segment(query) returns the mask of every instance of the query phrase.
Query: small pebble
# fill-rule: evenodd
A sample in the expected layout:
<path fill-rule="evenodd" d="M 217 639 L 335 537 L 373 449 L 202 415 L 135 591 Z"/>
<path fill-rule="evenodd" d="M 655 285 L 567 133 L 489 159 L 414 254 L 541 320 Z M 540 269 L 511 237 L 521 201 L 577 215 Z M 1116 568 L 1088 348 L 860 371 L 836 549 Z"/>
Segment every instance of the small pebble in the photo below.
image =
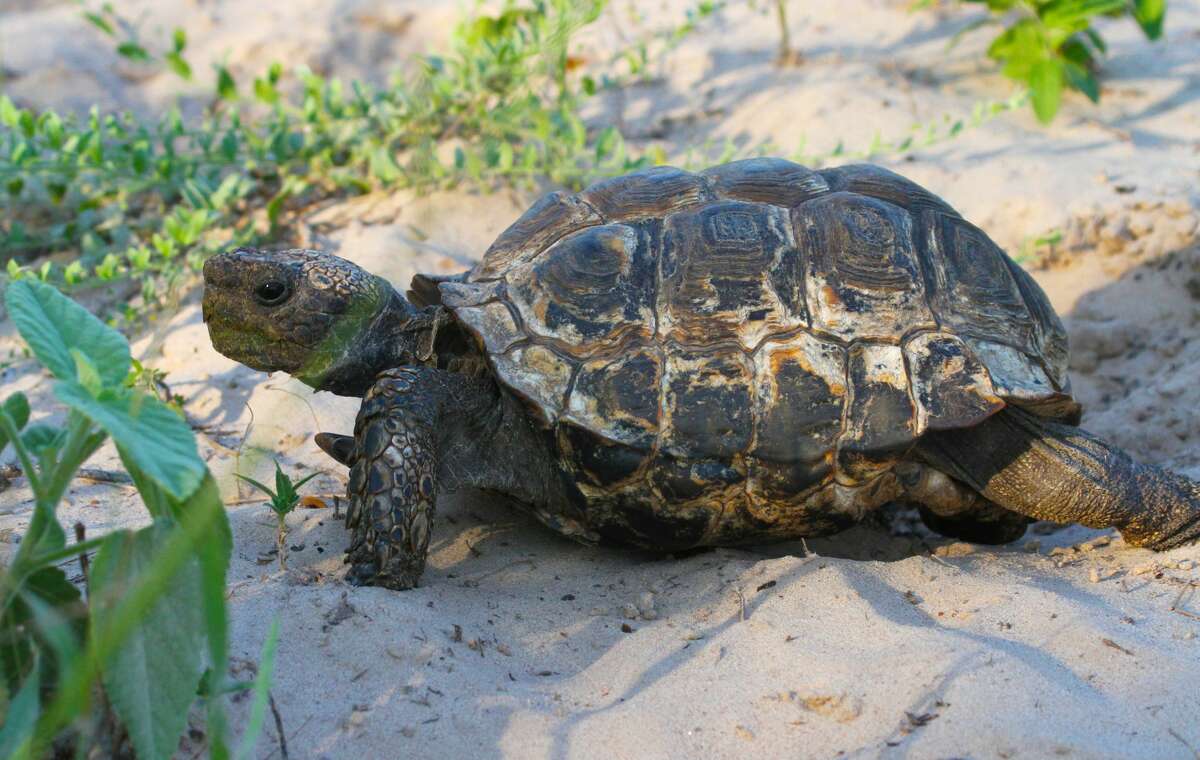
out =
<path fill-rule="evenodd" d="M 630 619 L 636 619 L 639 614 L 637 607 L 632 603 L 625 603 L 622 608 L 622 613 L 625 618 Z"/>
<path fill-rule="evenodd" d="M 952 558 L 968 556 L 975 553 L 978 550 L 974 544 L 963 542 L 955 542 L 936 547 L 934 551 L 935 556 Z"/>
<path fill-rule="evenodd" d="M 1099 536 L 1080 545 L 1080 550 L 1087 552 L 1093 551 L 1098 548 L 1109 545 L 1111 542 L 1111 537 L 1107 536 Z"/>
<path fill-rule="evenodd" d="M 1099 568 L 1092 567 L 1089 572 L 1089 579 L 1092 583 L 1096 583 L 1100 582 L 1103 578 L 1102 574 Z"/>
<path fill-rule="evenodd" d="M 1180 570 L 1191 570 L 1196 565 L 1192 560 L 1188 559 L 1184 559 L 1176 562 L 1176 568 Z"/>
<path fill-rule="evenodd" d="M 1033 539 L 1025 543 L 1024 550 L 1029 553 L 1038 553 L 1041 549 L 1041 541 L 1037 539 Z"/>
<path fill-rule="evenodd" d="M 643 592 L 639 597 L 636 603 L 637 613 L 645 620 L 653 620 L 657 618 L 657 612 L 654 606 L 654 595 L 649 592 Z"/>

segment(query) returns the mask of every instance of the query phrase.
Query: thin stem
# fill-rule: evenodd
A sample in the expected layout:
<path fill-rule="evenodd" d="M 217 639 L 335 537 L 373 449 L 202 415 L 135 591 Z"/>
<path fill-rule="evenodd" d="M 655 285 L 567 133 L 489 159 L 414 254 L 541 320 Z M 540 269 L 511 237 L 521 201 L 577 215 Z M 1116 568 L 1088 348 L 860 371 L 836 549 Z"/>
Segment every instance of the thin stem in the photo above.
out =
<path fill-rule="evenodd" d="M 790 36 L 787 22 L 786 5 L 787 0 L 776 0 L 776 5 L 778 22 L 780 29 L 780 48 L 779 57 L 780 61 L 786 62 L 791 59 L 791 51 Z"/>
<path fill-rule="evenodd" d="M 59 460 L 50 476 L 47 492 L 42 496 L 52 509 L 58 504 L 70 483 L 75 472 L 95 451 L 103 441 L 104 437 L 92 438 L 92 422 L 82 414 L 76 411 L 71 411 L 68 417 L 68 434 Z"/>
<path fill-rule="evenodd" d="M 18 436 L 14 421 L 0 409 L 0 425 L 13 443 L 35 496 L 34 515 L 10 567 L 10 571 L 0 578 L 0 609 L 6 609 L 11 601 L 11 593 L 20 586 L 14 580 L 22 581 L 31 572 L 42 566 L 32 559 L 31 554 L 36 551 L 49 525 L 56 520 L 55 510 L 75 471 L 103 442 L 104 437 L 92 435 L 90 419 L 73 410 L 68 417 L 68 435 L 59 460 L 48 467 L 46 460 L 41 474 L 46 480 L 36 477 L 31 458 Z"/>
<path fill-rule="evenodd" d="M 283 514 L 277 513 L 277 552 L 281 569 L 286 571 L 286 540 L 287 534 L 286 517 L 286 513 Z"/>
<path fill-rule="evenodd" d="M 0 427 L 16 452 L 30 486 L 36 497 L 40 492 L 40 482 L 35 469 L 32 465 L 32 458 L 21 439 L 14 420 L 0 407 Z"/>
<path fill-rule="evenodd" d="M 89 604 L 91 599 L 90 571 L 87 551 L 85 550 L 79 553 L 79 561 L 85 590 Z M 86 528 L 82 522 L 76 522 L 74 526 L 74 531 L 76 539 L 76 547 L 86 541 Z"/>
<path fill-rule="evenodd" d="M 81 553 L 97 549 L 106 541 L 105 537 L 98 537 L 73 544 L 64 548 L 37 556 L 32 564 L 36 567 L 41 567 L 56 563 L 73 557 Z"/>

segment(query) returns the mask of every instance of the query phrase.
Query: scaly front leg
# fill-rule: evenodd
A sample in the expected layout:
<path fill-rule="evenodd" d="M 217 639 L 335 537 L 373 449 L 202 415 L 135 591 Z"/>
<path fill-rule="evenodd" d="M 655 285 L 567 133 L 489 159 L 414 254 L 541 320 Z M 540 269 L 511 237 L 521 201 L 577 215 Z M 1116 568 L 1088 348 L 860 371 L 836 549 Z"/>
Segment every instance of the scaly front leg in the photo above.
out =
<path fill-rule="evenodd" d="M 505 396 L 491 379 L 424 367 L 406 367 L 383 372 L 366 394 L 357 419 L 354 437 L 321 432 L 315 440 L 331 457 L 351 468 L 346 521 L 354 536 L 346 560 L 353 565 L 349 579 L 356 584 L 405 589 L 417 586 L 425 563 L 432 528 L 436 495 L 467 486 L 509 496 L 559 532 L 584 540 L 595 540 L 582 515 L 573 510 L 543 431 L 530 421 L 523 403 Z"/>
<path fill-rule="evenodd" d="M 382 373 L 366 394 L 355 424 L 355 446 L 348 488 L 347 526 L 354 533 L 346 561 L 352 565 L 348 580 L 357 585 L 379 585 L 395 589 L 415 588 L 424 569 L 435 511 L 438 464 L 434 428 L 447 392 L 446 372 L 422 367 L 395 369 Z"/>

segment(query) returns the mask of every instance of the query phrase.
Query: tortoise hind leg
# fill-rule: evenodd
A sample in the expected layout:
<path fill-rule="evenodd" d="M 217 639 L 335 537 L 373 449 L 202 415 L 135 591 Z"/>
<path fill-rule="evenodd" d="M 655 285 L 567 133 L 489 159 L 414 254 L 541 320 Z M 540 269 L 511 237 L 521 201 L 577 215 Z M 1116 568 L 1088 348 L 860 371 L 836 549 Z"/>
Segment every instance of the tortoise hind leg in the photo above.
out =
<path fill-rule="evenodd" d="M 979 544 L 1004 544 L 1022 538 L 1031 519 L 997 505 L 936 469 L 917 462 L 901 462 L 895 469 L 909 499 L 917 505 L 923 522 L 930 530 L 945 536 Z"/>
<path fill-rule="evenodd" d="M 1133 461 L 1126 453 L 1080 429 L 1038 417 L 1019 408 L 1007 407 L 978 425 L 970 428 L 929 433 L 918 445 L 917 455 L 930 465 L 975 490 L 991 502 L 1030 518 L 1079 523 L 1094 528 L 1117 527 L 1129 544 L 1161 551 L 1200 539 L 1200 484 L 1165 470 Z"/>

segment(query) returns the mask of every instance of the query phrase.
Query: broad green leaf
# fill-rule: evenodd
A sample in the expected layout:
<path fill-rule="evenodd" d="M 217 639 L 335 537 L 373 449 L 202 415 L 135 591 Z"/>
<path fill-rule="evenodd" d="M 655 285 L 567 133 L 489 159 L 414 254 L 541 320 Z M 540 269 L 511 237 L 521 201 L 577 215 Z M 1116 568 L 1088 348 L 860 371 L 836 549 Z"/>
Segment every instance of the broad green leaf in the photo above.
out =
<path fill-rule="evenodd" d="M 1049 44 L 1044 27 L 1033 19 L 1022 19 L 997 38 L 989 48 L 988 55 L 1005 63 L 1003 73 L 1008 77 L 1019 80 L 1028 80 L 1030 71 L 1037 62 L 1045 58 Z"/>
<path fill-rule="evenodd" d="M 169 530 L 164 544 L 157 547 L 145 571 L 132 579 L 113 602 L 116 606 L 109 617 L 109 625 L 102 627 L 93 625 L 86 656 L 73 666 L 56 691 L 52 693 L 42 721 L 45 735 L 53 735 L 66 726 L 85 708 L 93 686 L 93 674 L 103 663 L 109 663 L 128 635 L 144 623 L 147 613 L 172 586 L 173 581 L 187 564 L 199 558 L 203 591 L 202 604 L 213 672 L 224 673 L 226 668 L 227 624 L 224 596 L 224 582 L 231 542 L 227 520 L 212 476 L 206 476 L 202 486 L 187 501 L 177 504 L 181 530 Z M 209 700 L 208 738 L 211 758 L 221 760 L 228 758 L 221 700 Z M 156 484 L 142 476 L 151 489 L 157 489 Z"/>
<path fill-rule="evenodd" d="M 76 365 L 76 375 L 79 383 L 93 395 L 99 393 L 103 386 L 102 380 L 94 363 L 82 352 L 78 348 L 72 347 L 70 353 Z"/>
<path fill-rule="evenodd" d="M 39 653 L 39 660 L 46 665 L 46 680 L 60 682 L 64 674 L 76 663 L 80 662 L 86 624 L 87 607 L 80 599 L 79 592 L 63 577 L 60 582 L 71 588 L 40 589 L 29 587 L 21 591 L 21 600 L 29 611 L 30 620 L 28 627 L 32 629 Z"/>
<path fill-rule="evenodd" d="M 1045 59 L 1034 64 L 1030 72 L 1029 82 L 1031 89 L 1033 106 L 1038 119 L 1044 123 L 1049 123 L 1058 111 L 1060 105 L 1064 74 L 1064 63 L 1058 59 Z"/>
<path fill-rule="evenodd" d="M 113 36 L 115 32 L 111 24 L 102 15 L 92 12 L 84 12 L 84 18 L 91 24 L 108 36 Z"/>
<path fill-rule="evenodd" d="M 274 84 L 267 79 L 257 78 L 254 81 L 253 86 L 255 97 L 262 102 L 268 104 L 273 104 L 279 101 L 279 93 Z"/>
<path fill-rule="evenodd" d="M 12 422 L 17 431 L 21 431 L 28 422 L 30 411 L 28 400 L 23 393 L 18 392 L 13 394 L 3 402 L 2 409 Z M 0 452 L 4 449 L 8 442 L 7 436 L 2 428 L 0 430 Z"/>
<path fill-rule="evenodd" d="M 184 500 L 195 491 L 204 476 L 205 467 L 198 455 L 192 432 L 185 421 L 167 406 L 151 396 L 122 388 L 106 388 L 93 397 L 78 381 L 61 381 L 55 385 L 55 393 L 62 402 L 93 420 L 110 435 L 125 455 L 151 479 L 177 500 Z"/>
<path fill-rule="evenodd" d="M 49 285 L 27 279 L 10 284 L 5 295 L 6 306 L 18 330 L 37 358 L 61 381 L 76 380 L 76 364 L 70 352 L 75 347 L 91 360 L 105 385 L 118 386 L 127 375 L 131 360 L 129 347 L 124 337 L 104 324 L 84 308 Z"/>
<path fill-rule="evenodd" d="M 514 151 L 510 142 L 505 141 L 500 143 L 498 150 L 497 167 L 501 172 L 507 172 L 511 171 L 514 160 Z"/>
<path fill-rule="evenodd" d="M 24 680 L 15 696 L 7 706 L 0 732 L 0 757 L 9 758 L 19 758 L 18 749 L 27 754 L 40 712 L 39 707 L 39 693 L 41 685 L 41 669 L 35 660 L 33 668 Z"/>
<path fill-rule="evenodd" d="M 147 62 L 152 58 L 143 46 L 132 41 L 121 43 L 117 48 L 117 53 L 127 59 L 139 62 Z"/>
<path fill-rule="evenodd" d="M 269 701 L 269 692 L 275 664 L 275 656 L 279 635 L 279 620 L 277 616 L 273 622 L 263 646 L 259 661 L 258 671 L 253 684 L 254 699 L 239 749 L 238 756 L 244 760 L 251 760 L 254 756 L 254 752 L 262 727 Z"/>
<path fill-rule="evenodd" d="M 1065 64 L 1065 73 L 1068 84 L 1073 88 L 1083 93 L 1094 103 L 1100 102 L 1100 88 L 1099 83 L 1093 73 L 1085 67 L 1070 61 Z"/>
<path fill-rule="evenodd" d="M 595 158 L 598 163 L 603 161 L 615 152 L 622 139 L 620 132 L 616 127 L 610 126 L 601 132 L 596 140 L 595 149 Z"/>
<path fill-rule="evenodd" d="M 217 67 L 217 82 L 216 86 L 218 95 L 221 99 L 232 101 L 237 99 L 237 91 L 235 82 L 228 68 L 222 65 Z"/>
<path fill-rule="evenodd" d="M 1040 14 L 1044 23 L 1049 26 L 1068 28 L 1081 24 L 1085 27 L 1091 17 L 1121 10 L 1126 7 L 1126 0 L 1056 0 L 1044 6 Z"/>
<path fill-rule="evenodd" d="M 196 558 L 189 558 L 169 581 L 168 590 L 158 598 L 100 669 L 107 696 L 128 732 L 140 760 L 169 759 L 177 749 L 203 669 L 204 630 L 201 567 Z M 110 627 L 119 602 L 130 586 L 149 569 L 154 555 L 178 527 L 161 521 L 134 533 L 123 531 L 110 535 L 96 555 L 91 574 L 91 623 L 94 631 Z"/>
<path fill-rule="evenodd" d="M 22 109 L 17 108 L 11 99 L 6 95 L 0 95 L 0 124 L 14 129 L 18 126 Z"/>
<path fill-rule="evenodd" d="M 21 439 L 26 448 L 35 456 L 39 456 L 49 449 L 55 449 L 62 445 L 66 434 L 64 430 L 43 424 L 32 424 L 21 433 Z"/>
<path fill-rule="evenodd" d="M 225 599 L 225 581 L 232 550 L 232 535 L 216 482 L 207 471 L 199 489 L 185 502 L 173 500 L 138 468 L 125 452 L 119 450 L 123 463 L 133 479 L 152 514 L 176 520 L 186 529 L 203 538 L 195 543 L 201 572 L 203 621 L 210 671 L 225 677 L 228 645 L 228 616 Z M 222 699 L 209 699 L 208 704 L 208 738 L 211 759 L 218 760 L 229 757 L 224 737 L 226 729 Z"/>
<path fill-rule="evenodd" d="M 379 181 L 385 185 L 392 183 L 402 176 L 402 172 L 390 150 L 385 145 L 381 145 L 369 153 L 368 164 L 369 170 Z"/>
<path fill-rule="evenodd" d="M 1093 60 L 1093 54 L 1084 41 L 1087 37 L 1080 35 L 1076 35 L 1063 43 L 1060 47 L 1060 52 L 1064 59 L 1077 65 L 1083 67 L 1089 66 Z"/>
<path fill-rule="evenodd" d="M 192 70 L 190 64 L 184 59 L 180 53 L 172 51 L 165 54 L 164 58 L 168 66 L 176 75 L 185 80 L 190 80 L 192 76 Z"/>
<path fill-rule="evenodd" d="M 57 567 L 43 567 L 26 576 L 11 603 L 0 619 L 0 672 L 10 690 L 14 690 L 33 664 L 34 648 L 49 650 L 72 648 L 70 644 L 61 643 L 61 631 L 41 630 L 34 624 L 34 615 L 31 605 L 40 601 L 45 606 L 61 611 L 73 629 L 76 637 L 83 632 L 79 623 L 84 613 L 80 592 L 67 578 L 64 572 Z M 52 659 L 43 661 L 43 673 L 52 678 L 58 669 Z M 58 646 L 47 646 L 51 643 L 46 633 L 60 642 Z"/>
<path fill-rule="evenodd" d="M 1135 19 L 1147 37 L 1153 41 L 1161 37 L 1166 14 L 1166 0 L 1135 0 L 1133 14 Z"/>

